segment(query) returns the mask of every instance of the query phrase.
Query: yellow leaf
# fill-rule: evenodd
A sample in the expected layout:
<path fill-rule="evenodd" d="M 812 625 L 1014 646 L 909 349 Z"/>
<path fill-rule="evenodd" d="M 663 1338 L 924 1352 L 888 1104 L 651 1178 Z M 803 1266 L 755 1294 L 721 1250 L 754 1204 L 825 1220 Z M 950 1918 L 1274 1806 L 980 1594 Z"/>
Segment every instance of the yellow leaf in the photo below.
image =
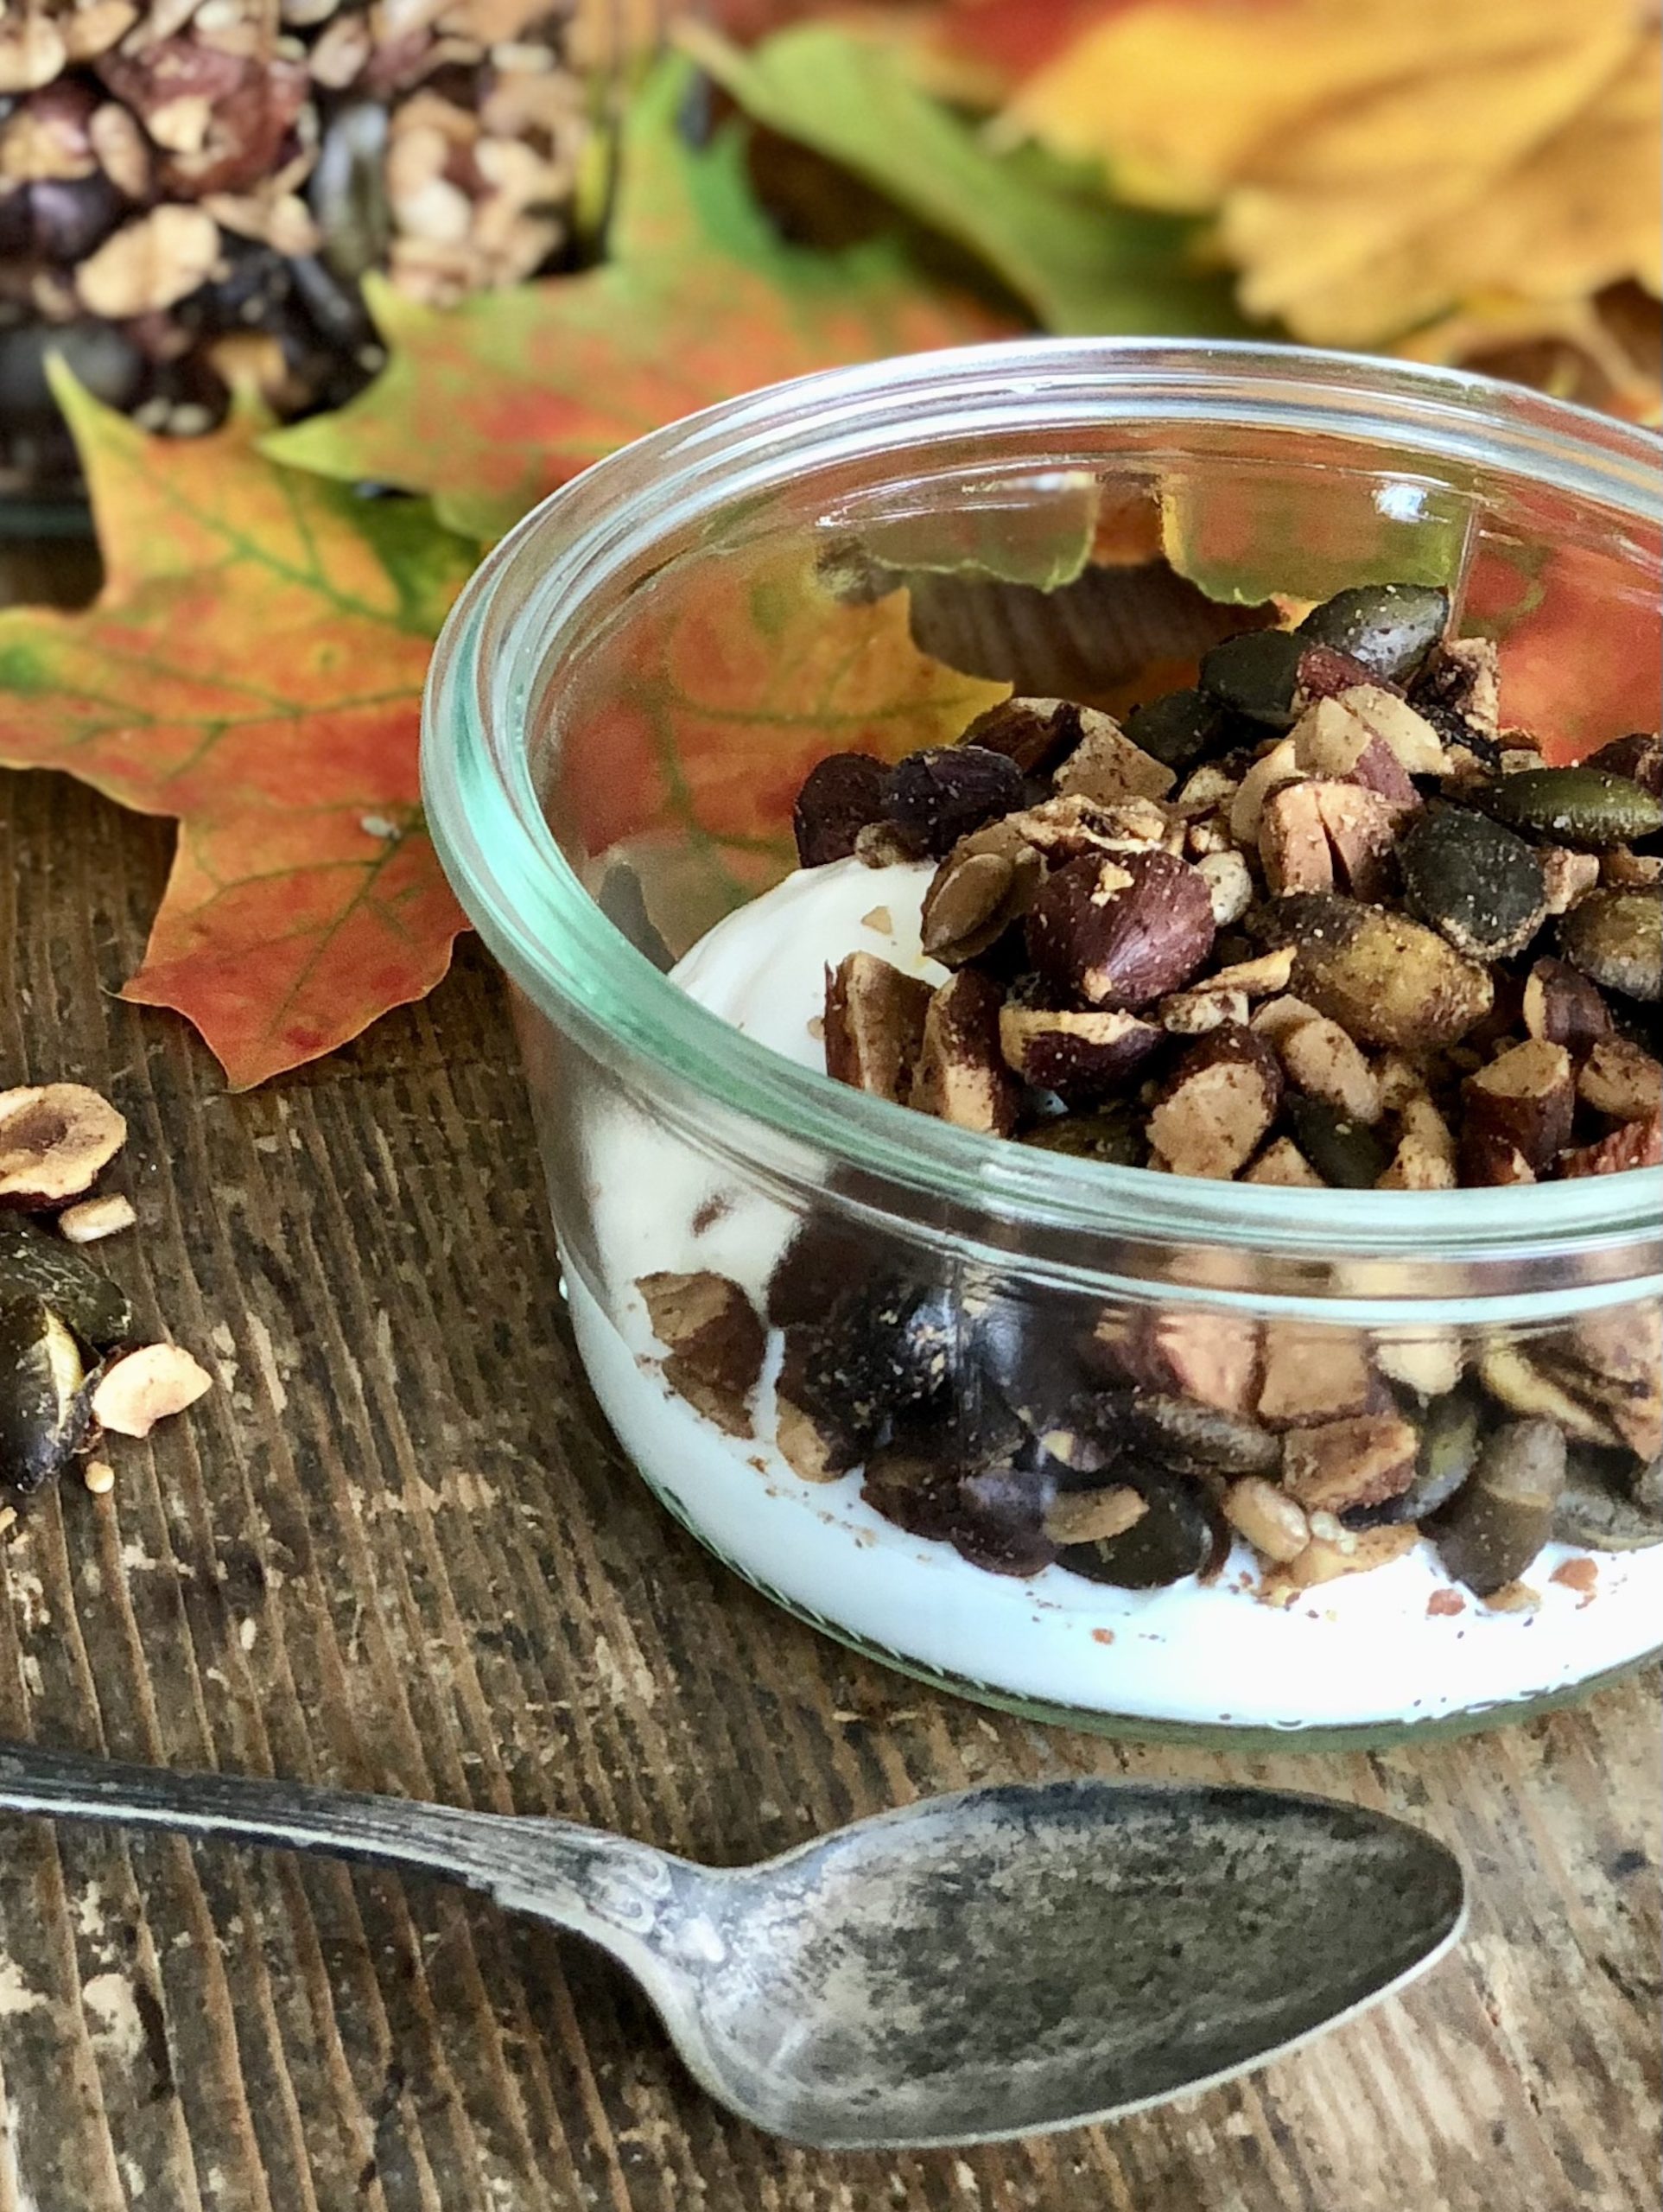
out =
<path fill-rule="evenodd" d="M 1086 33 L 1020 89 L 1011 119 L 1064 153 L 1104 159 L 1120 193 L 1165 208 L 1218 209 L 1220 243 L 1241 271 L 1241 304 L 1314 341 L 1362 346 L 1393 337 L 1485 290 L 1571 299 L 1629 276 L 1656 289 L 1660 243 L 1654 183 L 1659 104 L 1656 54 L 1631 0 L 1136 0 Z"/>

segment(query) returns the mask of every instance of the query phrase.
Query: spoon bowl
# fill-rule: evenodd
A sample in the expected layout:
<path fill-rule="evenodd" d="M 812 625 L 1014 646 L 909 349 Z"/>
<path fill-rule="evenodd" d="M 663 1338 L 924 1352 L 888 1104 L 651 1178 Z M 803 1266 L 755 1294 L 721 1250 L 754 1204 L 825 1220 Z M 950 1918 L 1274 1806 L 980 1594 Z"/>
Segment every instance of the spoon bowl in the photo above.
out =
<path fill-rule="evenodd" d="M 1466 1909 L 1461 1864 L 1441 1844 L 1393 1818 L 1336 1802 L 1270 1790 L 1079 1781 L 934 1797 L 839 1830 L 755 1866 L 714 1870 L 604 1832 L 559 1821 L 498 1816 L 270 1781 L 174 1773 L 12 1745 L 0 1748 L 0 1810 L 54 1814 L 365 1859 L 451 1878 L 606 1948 L 641 1982 L 692 2075 L 720 2102 L 766 2131 L 831 2149 L 962 2145 L 1107 2119 L 1241 2073 L 1349 2018 L 1431 1965 L 1459 1936 Z"/>

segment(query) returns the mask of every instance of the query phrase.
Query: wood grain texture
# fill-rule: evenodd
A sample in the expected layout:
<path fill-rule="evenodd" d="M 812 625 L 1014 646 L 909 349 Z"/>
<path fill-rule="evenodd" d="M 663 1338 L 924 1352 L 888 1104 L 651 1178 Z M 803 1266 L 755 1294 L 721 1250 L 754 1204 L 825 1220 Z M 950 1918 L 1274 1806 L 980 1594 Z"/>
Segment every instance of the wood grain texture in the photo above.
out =
<path fill-rule="evenodd" d="M 215 1368 L 222 1387 L 190 1418 L 122 1452 L 117 1491 L 47 1498 L 0 1556 L 0 1732 L 141 1758 L 265 1771 L 599 1821 L 713 1861 L 746 1859 L 912 1795 L 987 1779 L 1090 1771 L 1225 1777 L 1323 1789 L 1417 1818 L 1465 1853 L 1476 1880 L 1475 1924 L 1463 1952 L 1400 2001 L 1254 2079 L 1113 2128 L 954 2155 L 835 2158 L 776 2145 L 716 2114 L 681 2077 L 646 2008 L 604 1960 L 436 1888 L 325 1865 L 6 1822 L 0 1872 L 0 2212 L 1650 2212 L 1656 2201 L 1660 1802 L 1655 1685 L 1637 1680 L 1577 1712 L 1479 1738 L 1378 1757 L 1243 1758 L 1124 1748 L 985 1713 L 880 1671 L 784 1618 L 714 1564 L 652 1503 L 612 1445 L 574 1363 L 515 1052 L 492 976 L 472 948 L 430 1005 L 387 1021 L 360 1047 L 267 1091 L 233 1100 L 181 1023 L 116 1001 L 160 891 L 169 836 L 53 778 L 0 780 L 0 1079 L 79 1078 L 110 1091 L 133 1122 L 124 1176 L 143 1228 L 104 1251 L 141 1306 Z"/>

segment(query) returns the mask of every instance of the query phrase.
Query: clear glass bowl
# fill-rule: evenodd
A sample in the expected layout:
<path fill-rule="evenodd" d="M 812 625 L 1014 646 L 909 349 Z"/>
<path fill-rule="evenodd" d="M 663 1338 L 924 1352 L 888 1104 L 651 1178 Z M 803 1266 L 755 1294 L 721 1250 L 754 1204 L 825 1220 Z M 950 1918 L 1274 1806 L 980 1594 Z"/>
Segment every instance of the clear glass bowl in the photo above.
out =
<path fill-rule="evenodd" d="M 1011 1432 L 1055 1433 L 1076 1394 L 1141 1384 L 1290 1429 L 1374 1414 L 1458 1430 L 1549 1405 L 1583 1453 L 1651 1455 L 1658 1386 L 1644 1371 L 1663 1293 L 1663 1177 L 1653 1170 L 1517 1190 L 1417 1193 L 1270 1189 L 1107 1167 L 973 1135 L 833 1084 L 806 1029 L 823 949 L 792 934 L 790 891 L 742 912 L 791 873 L 790 803 L 809 765 L 832 749 L 898 753 L 949 737 L 1033 653 L 1073 652 L 1090 695 L 1112 703 L 1168 688 L 1224 603 L 1409 576 L 1450 583 L 1463 626 L 1501 639 L 1506 710 L 1571 755 L 1655 719 L 1660 484 L 1648 435 L 1487 380 L 1289 348 L 1043 341 L 894 361 L 781 386 L 675 425 L 597 466 L 520 524 L 472 581 L 440 644 L 428 696 L 424 766 L 433 832 L 460 899 L 514 987 L 581 1354 L 622 1442 L 664 1503 L 739 1573 L 831 1635 L 972 1697 L 1123 1732 L 1277 1730 L 1317 1745 L 1473 1725 L 1536 1709 L 1639 1662 L 1663 1641 L 1663 1551 L 1542 1551 L 1513 1611 L 1456 1591 L 1424 1540 L 1387 1566 L 1267 1597 L 1244 1548 L 1167 1587 L 1127 1589 L 1089 1578 L 1090 1542 L 1050 1562 L 1029 1494 L 962 1475 L 1011 1459 Z M 861 1471 L 819 1416 L 831 1379 L 858 1398 L 879 1363 L 887 1440 Z M 1063 636 L 1031 580 L 1077 565 L 1083 512 L 1103 600 Z M 717 1333 L 670 1359 L 641 1283 L 660 1295 L 717 1301 Z M 723 1377 L 754 1367 L 756 1329 L 717 1276 L 770 1321 L 761 1383 L 741 1407 Z M 1158 1565 L 1198 1541 L 1180 1500 L 1149 1533 Z M 768 1002 L 763 1043 L 713 1012 Z M 911 594 L 862 588 L 875 559 L 912 576 Z M 709 1005 L 661 972 L 731 915 L 683 969 Z M 924 663 L 912 631 L 958 664 Z"/>

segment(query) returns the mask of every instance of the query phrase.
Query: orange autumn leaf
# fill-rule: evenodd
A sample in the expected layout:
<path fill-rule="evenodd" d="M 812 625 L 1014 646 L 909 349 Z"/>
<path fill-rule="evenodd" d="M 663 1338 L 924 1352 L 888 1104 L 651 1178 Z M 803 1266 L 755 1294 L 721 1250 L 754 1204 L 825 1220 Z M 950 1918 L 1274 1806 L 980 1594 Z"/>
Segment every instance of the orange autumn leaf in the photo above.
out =
<path fill-rule="evenodd" d="M 705 879 L 694 897 L 752 891 L 777 880 L 790 865 L 793 801 L 810 767 L 828 752 L 857 750 L 892 761 L 923 747 L 951 742 L 975 715 L 1009 695 L 1010 685 L 968 677 L 923 653 L 912 641 L 904 588 L 873 601 L 839 598 L 823 584 L 804 552 L 790 550 L 697 564 L 637 605 L 627 631 L 588 654 L 562 697 L 562 717 L 569 731 L 555 806 L 591 855 L 652 848 L 655 868 L 689 877 L 699 861 Z M 660 912 L 660 925 L 678 941 L 689 933 Z"/>
<path fill-rule="evenodd" d="M 1371 346 L 1488 296 L 1568 302 L 1628 279 L 1656 289 L 1662 252 L 1655 182 L 1660 106 L 1656 38 L 1631 0 L 1144 0 L 1108 10 L 1018 88 L 1009 121 L 1066 154 L 1100 158 L 1122 195 L 1171 211 L 1216 211 L 1222 248 L 1241 271 L 1242 306 L 1317 342 Z"/>
<path fill-rule="evenodd" d="M 385 1009 L 422 996 L 444 973 L 463 919 L 445 884 L 423 827 L 417 779 L 418 705 L 432 639 L 472 557 L 414 504 L 365 501 L 326 482 L 280 472 L 253 450 L 257 425 L 238 423 L 200 441 L 156 440 L 96 403 L 61 371 L 54 385 L 76 437 L 90 486 L 107 574 L 102 595 L 84 613 L 19 607 L 0 613 L 0 764 L 66 770 L 132 810 L 179 818 L 179 849 L 143 963 L 124 995 L 181 1011 L 200 1030 L 238 1087 L 249 1085 L 344 1044 Z"/>
<path fill-rule="evenodd" d="M 390 483 L 430 494 L 442 519 L 473 534 L 491 537 L 598 458 L 638 435 L 725 397 L 819 368 L 1007 334 L 1010 328 L 972 300 L 926 285 L 887 240 L 833 255 L 783 244 L 758 206 L 744 174 L 744 139 L 731 129 L 702 151 L 684 143 L 679 119 L 691 72 L 680 60 L 662 63 L 634 104 L 624 137 L 622 182 L 607 263 L 585 273 L 479 295 L 448 312 L 417 307 L 384 285 L 371 288 L 375 314 L 391 349 L 389 365 L 371 388 L 340 411 L 276 434 L 266 449 L 290 464 L 347 480 Z"/>

